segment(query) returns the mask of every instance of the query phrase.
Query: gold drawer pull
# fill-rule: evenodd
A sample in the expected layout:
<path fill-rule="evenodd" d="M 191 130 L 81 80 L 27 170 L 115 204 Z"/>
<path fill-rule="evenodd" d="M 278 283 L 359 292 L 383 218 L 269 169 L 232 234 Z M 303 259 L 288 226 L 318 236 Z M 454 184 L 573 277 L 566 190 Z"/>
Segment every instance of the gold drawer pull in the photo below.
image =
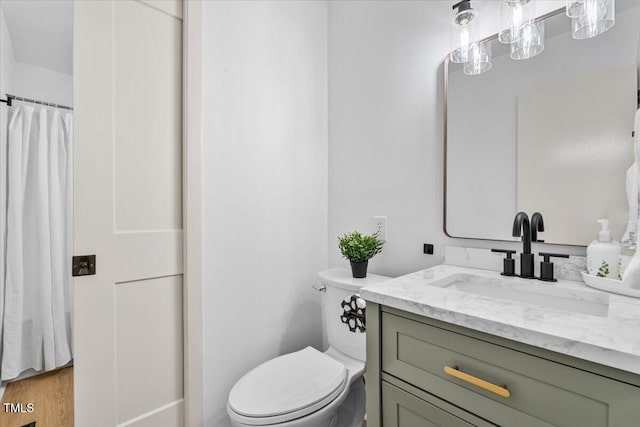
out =
<path fill-rule="evenodd" d="M 510 397 L 510 393 L 508 389 L 491 383 L 458 370 L 458 368 L 454 366 L 454 367 L 445 366 L 443 371 L 447 374 L 474 385 L 496 394 L 506 398 Z"/>

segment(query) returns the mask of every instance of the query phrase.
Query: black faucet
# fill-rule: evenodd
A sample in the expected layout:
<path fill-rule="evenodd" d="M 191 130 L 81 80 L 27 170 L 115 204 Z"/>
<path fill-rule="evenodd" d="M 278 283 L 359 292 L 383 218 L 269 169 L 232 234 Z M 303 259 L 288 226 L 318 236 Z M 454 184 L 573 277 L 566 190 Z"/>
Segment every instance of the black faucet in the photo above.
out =
<path fill-rule="evenodd" d="M 520 273 L 520 277 L 531 279 L 535 278 L 534 271 L 534 256 L 531 252 L 531 230 L 529 218 L 527 214 L 519 211 L 514 220 L 512 237 L 522 237 L 523 246 L 523 250 L 520 261 L 521 265 Z"/>
<path fill-rule="evenodd" d="M 531 218 L 531 242 L 539 242 L 543 244 L 544 240 L 538 240 L 538 232 L 545 232 L 544 225 L 544 220 L 542 214 L 536 211 Z"/>

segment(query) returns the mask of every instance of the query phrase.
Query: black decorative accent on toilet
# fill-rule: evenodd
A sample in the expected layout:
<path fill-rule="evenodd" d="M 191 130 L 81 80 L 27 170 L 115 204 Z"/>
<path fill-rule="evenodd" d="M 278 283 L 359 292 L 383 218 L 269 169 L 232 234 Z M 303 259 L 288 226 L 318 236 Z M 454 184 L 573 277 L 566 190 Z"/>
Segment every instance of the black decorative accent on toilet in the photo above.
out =
<path fill-rule="evenodd" d="M 364 333 L 366 330 L 366 302 L 358 295 L 353 295 L 346 298 L 340 303 L 344 313 L 340 316 L 342 323 L 346 324 L 351 332 L 355 332 Z"/>

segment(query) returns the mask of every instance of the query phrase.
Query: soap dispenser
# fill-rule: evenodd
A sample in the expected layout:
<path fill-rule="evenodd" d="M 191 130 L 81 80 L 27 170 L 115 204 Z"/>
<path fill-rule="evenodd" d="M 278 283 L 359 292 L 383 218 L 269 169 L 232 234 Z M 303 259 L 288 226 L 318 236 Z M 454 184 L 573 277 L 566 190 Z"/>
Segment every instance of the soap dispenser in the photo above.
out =
<path fill-rule="evenodd" d="M 600 223 L 602 228 L 598 235 L 597 240 L 594 240 L 587 248 L 587 265 L 588 273 L 593 276 L 619 280 L 618 260 L 621 250 L 621 246 L 619 242 L 613 240 L 611 232 L 609 228 L 609 220 L 602 219 L 597 222 Z"/>

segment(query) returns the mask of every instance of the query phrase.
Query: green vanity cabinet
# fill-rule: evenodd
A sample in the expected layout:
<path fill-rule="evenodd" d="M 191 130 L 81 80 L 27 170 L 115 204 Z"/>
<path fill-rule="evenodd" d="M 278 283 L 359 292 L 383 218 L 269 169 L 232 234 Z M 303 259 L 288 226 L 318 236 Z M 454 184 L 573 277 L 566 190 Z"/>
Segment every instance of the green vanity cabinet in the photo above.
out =
<path fill-rule="evenodd" d="M 369 427 L 458 426 L 549 427 L 640 427 L 640 376 L 535 347 L 394 309 L 369 303 L 367 310 L 367 413 Z"/>
<path fill-rule="evenodd" d="M 448 412 L 444 407 L 450 406 L 443 402 L 431 397 L 432 402 L 428 402 L 385 381 L 382 381 L 381 388 L 382 393 L 383 425 L 390 427 L 434 427 L 438 426 L 449 427 L 489 427 L 496 426 L 462 411 Z"/>

